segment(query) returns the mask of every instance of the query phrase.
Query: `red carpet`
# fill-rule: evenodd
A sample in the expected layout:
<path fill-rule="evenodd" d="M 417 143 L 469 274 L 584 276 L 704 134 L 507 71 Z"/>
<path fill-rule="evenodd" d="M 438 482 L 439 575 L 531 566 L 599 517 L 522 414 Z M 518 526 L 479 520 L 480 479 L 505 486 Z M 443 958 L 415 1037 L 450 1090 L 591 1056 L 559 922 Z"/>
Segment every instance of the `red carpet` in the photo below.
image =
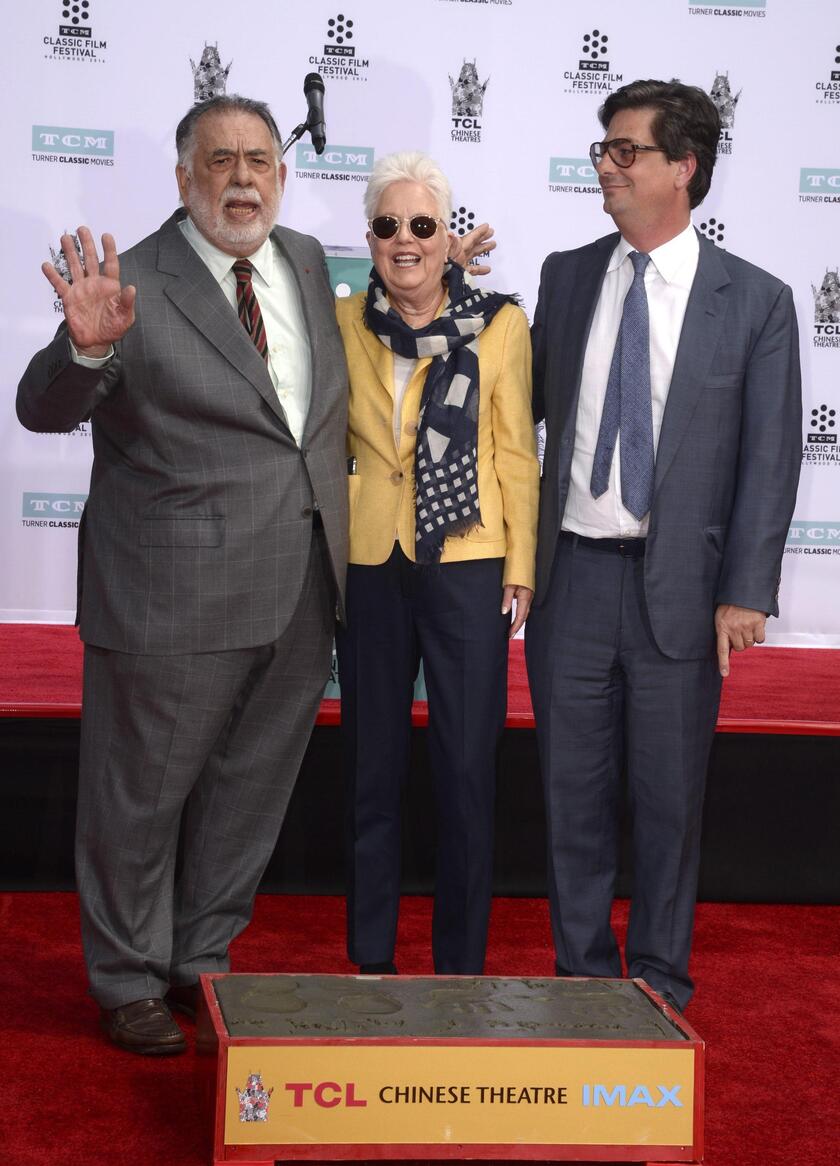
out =
<path fill-rule="evenodd" d="M 693 970 L 699 988 L 686 1017 L 707 1043 L 706 1138 L 708 1166 L 836 1166 L 840 1107 L 836 1079 L 840 1063 L 838 961 L 840 953 L 840 908 L 699 904 Z M 194 1054 L 164 1060 L 144 1059 L 113 1048 L 98 1034 L 95 1007 L 86 996 L 74 895 L 7 894 L 0 897 L 0 918 L 5 956 L 0 972 L 4 1008 L 1 1166 L 206 1166 L 205 1120 L 196 1107 L 191 1072 Z M 351 972 L 343 951 L 343 902 L 333 897 L 260 896 L 252 925 L 234 947 L 234 971 Z M 488 974 L 547 975 L 553 970 L 545 902 L 502 898 L 494 903 Z M 404 900 L 397 961 L 405 973 L 429 974 L 430 901 L 411 897 Z M 616 907 L 616 926 L 623 931 L 627 905 Z"/>
<path fill-rule="evenodd" d="M 840 735 L 840 650 L 816 649 L 759 648 L 733 657 L 732 674 L 724 686 L 719 731 Z M 81 644 L 73 627 L 36 624 L 0 624 L 0 716 L 78 716 L 81 702 Z M 532 728 L 533 716 L 523 658 L 523 642 L 519 639 L 510 646 L 508 725 L 515 728 Z M 338 724 L 339 701 L 323 701 L 320 723 Z M 425 723 L 425 705 L 416 705 L 414 722 Z"/>

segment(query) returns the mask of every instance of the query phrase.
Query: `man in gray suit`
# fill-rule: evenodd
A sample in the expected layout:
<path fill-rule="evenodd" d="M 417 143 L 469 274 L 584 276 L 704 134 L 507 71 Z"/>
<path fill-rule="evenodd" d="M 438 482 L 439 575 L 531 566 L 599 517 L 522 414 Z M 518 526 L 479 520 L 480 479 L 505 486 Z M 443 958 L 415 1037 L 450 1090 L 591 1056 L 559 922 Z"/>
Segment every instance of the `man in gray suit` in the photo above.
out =
<path fill-rule="evenodd" d="M 314 239 L 274 225 L 285 178 L 279 134 L 267 105 L 230 95 L 194 107 L 179 124 L 177 180 L 184 208 L 119 259 L 112 237 L 104 235 L 101 271 L 91 233 L 80 227 L 83 267 L 68 236 L 62 240 L 73 283 L 45 264 L 45 274 L 64 302 L 65 321 L 52 343 L 34 357 L 19 387 L 18 415 L 30 430 L 66 431 L 90 417 L 95 457 L 79 547 L 79 617 L 85 657 L 76 865 L 90 985 L 110 1038 L 122 1047 L 146 1054 L 178 1053 L 186 1046 L 168 1005 L 194 1012 L 198 974 L 228 969 L 228 944 L 247 925 L 259 880 L 274 847 L 329 671 L 336 606 L 341 610 L 347 548 L 346 371 L 322 249 Z M 181 867 L 174 873 L 179 830 L 182 834 Z"/>
<path fill-rule="evenodd" d="M 525 640 L 547 809 L 550 905 L 558 975 L 621 976 L 623 963 L 609 922 L 616 875 L 621 770 L 626 768 L 633 832 L 634 887 L 625 955 L 628 975 L 643 979 L 681 1010 L 694 990 L 688 968 L 697 881 L 702 806 L 708 758 L 730 654 L 763 641 L 766 615 L 776 615 L 781 557 L 796 495 L 801 449 L 800 381 L 797 330 L 791 292 L 781 281 L 697 236 L 689 214 L 709 190 L 720 127 L 717 111 L 705 92 L 675 82 L 637 81 L 612 93 L 599 113 L 606 136 L 591 148 L 607 211 L 621 232 L 545 260 L 533 330 L 535 414 L 547 427 L 537 559 L 537 586 Z"/>

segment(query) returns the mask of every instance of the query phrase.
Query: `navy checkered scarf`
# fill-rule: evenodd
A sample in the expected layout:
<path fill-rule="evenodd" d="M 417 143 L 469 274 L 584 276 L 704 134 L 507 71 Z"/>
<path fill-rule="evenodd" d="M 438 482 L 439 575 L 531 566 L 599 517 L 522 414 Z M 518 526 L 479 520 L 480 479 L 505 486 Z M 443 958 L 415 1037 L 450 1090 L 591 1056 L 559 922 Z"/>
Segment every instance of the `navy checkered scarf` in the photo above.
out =
<path fill-rule="evenodd" d="M 393 352 L 410 359 L 432 356 L 423 387 L 415 455 L 415 558 L 421 565 L 439 562 L 446 537 L 462 535 L 481 524 L 477 474 L 477 450 L 480 379 L 477 338 L 505 303 L 517 303 L 517 297 L 477 289 L 466 285 L 463 268 L 450 260 L 443 271 L 450 302 L 442 314 L 423 328 L 412 329 L 390 305 L 384 285 L 375 268 L 371 269 L 365 311 L 365 323 Z"/>

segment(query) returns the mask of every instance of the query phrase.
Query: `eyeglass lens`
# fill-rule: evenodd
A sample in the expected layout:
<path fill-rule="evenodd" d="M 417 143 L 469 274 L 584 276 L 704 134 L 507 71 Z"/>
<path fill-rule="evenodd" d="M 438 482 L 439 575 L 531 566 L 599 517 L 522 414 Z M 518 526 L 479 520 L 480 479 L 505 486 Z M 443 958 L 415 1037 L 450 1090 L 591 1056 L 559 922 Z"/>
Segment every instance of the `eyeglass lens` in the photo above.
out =
<path fill-rule="evenodd" d="M 383 240 L 393 238 L 399 231 L 401 220 L 395 216 L 383 215 L 372 219 L 370 225 L 374 235 L 378 238 Z M 431 216 L 425 215 L 414 215 L 408 221 L 411 232 L 417 239 L 430 239 L 437 231 L 438 220 Z"/>

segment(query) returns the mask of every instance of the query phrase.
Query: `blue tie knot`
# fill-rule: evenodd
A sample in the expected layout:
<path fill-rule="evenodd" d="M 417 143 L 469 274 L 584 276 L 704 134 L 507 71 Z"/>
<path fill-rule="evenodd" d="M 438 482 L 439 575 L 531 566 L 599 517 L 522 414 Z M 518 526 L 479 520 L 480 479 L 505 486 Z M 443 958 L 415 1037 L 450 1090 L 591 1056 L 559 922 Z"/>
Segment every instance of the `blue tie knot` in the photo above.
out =
<path fill-rule="evenodd" d="M 643 274 L 650 259 L 650 255 L 645 253 L 641 253 L 637 251 L 630 251 L 629 257 L 633 265 L 636 276 Z"/>

